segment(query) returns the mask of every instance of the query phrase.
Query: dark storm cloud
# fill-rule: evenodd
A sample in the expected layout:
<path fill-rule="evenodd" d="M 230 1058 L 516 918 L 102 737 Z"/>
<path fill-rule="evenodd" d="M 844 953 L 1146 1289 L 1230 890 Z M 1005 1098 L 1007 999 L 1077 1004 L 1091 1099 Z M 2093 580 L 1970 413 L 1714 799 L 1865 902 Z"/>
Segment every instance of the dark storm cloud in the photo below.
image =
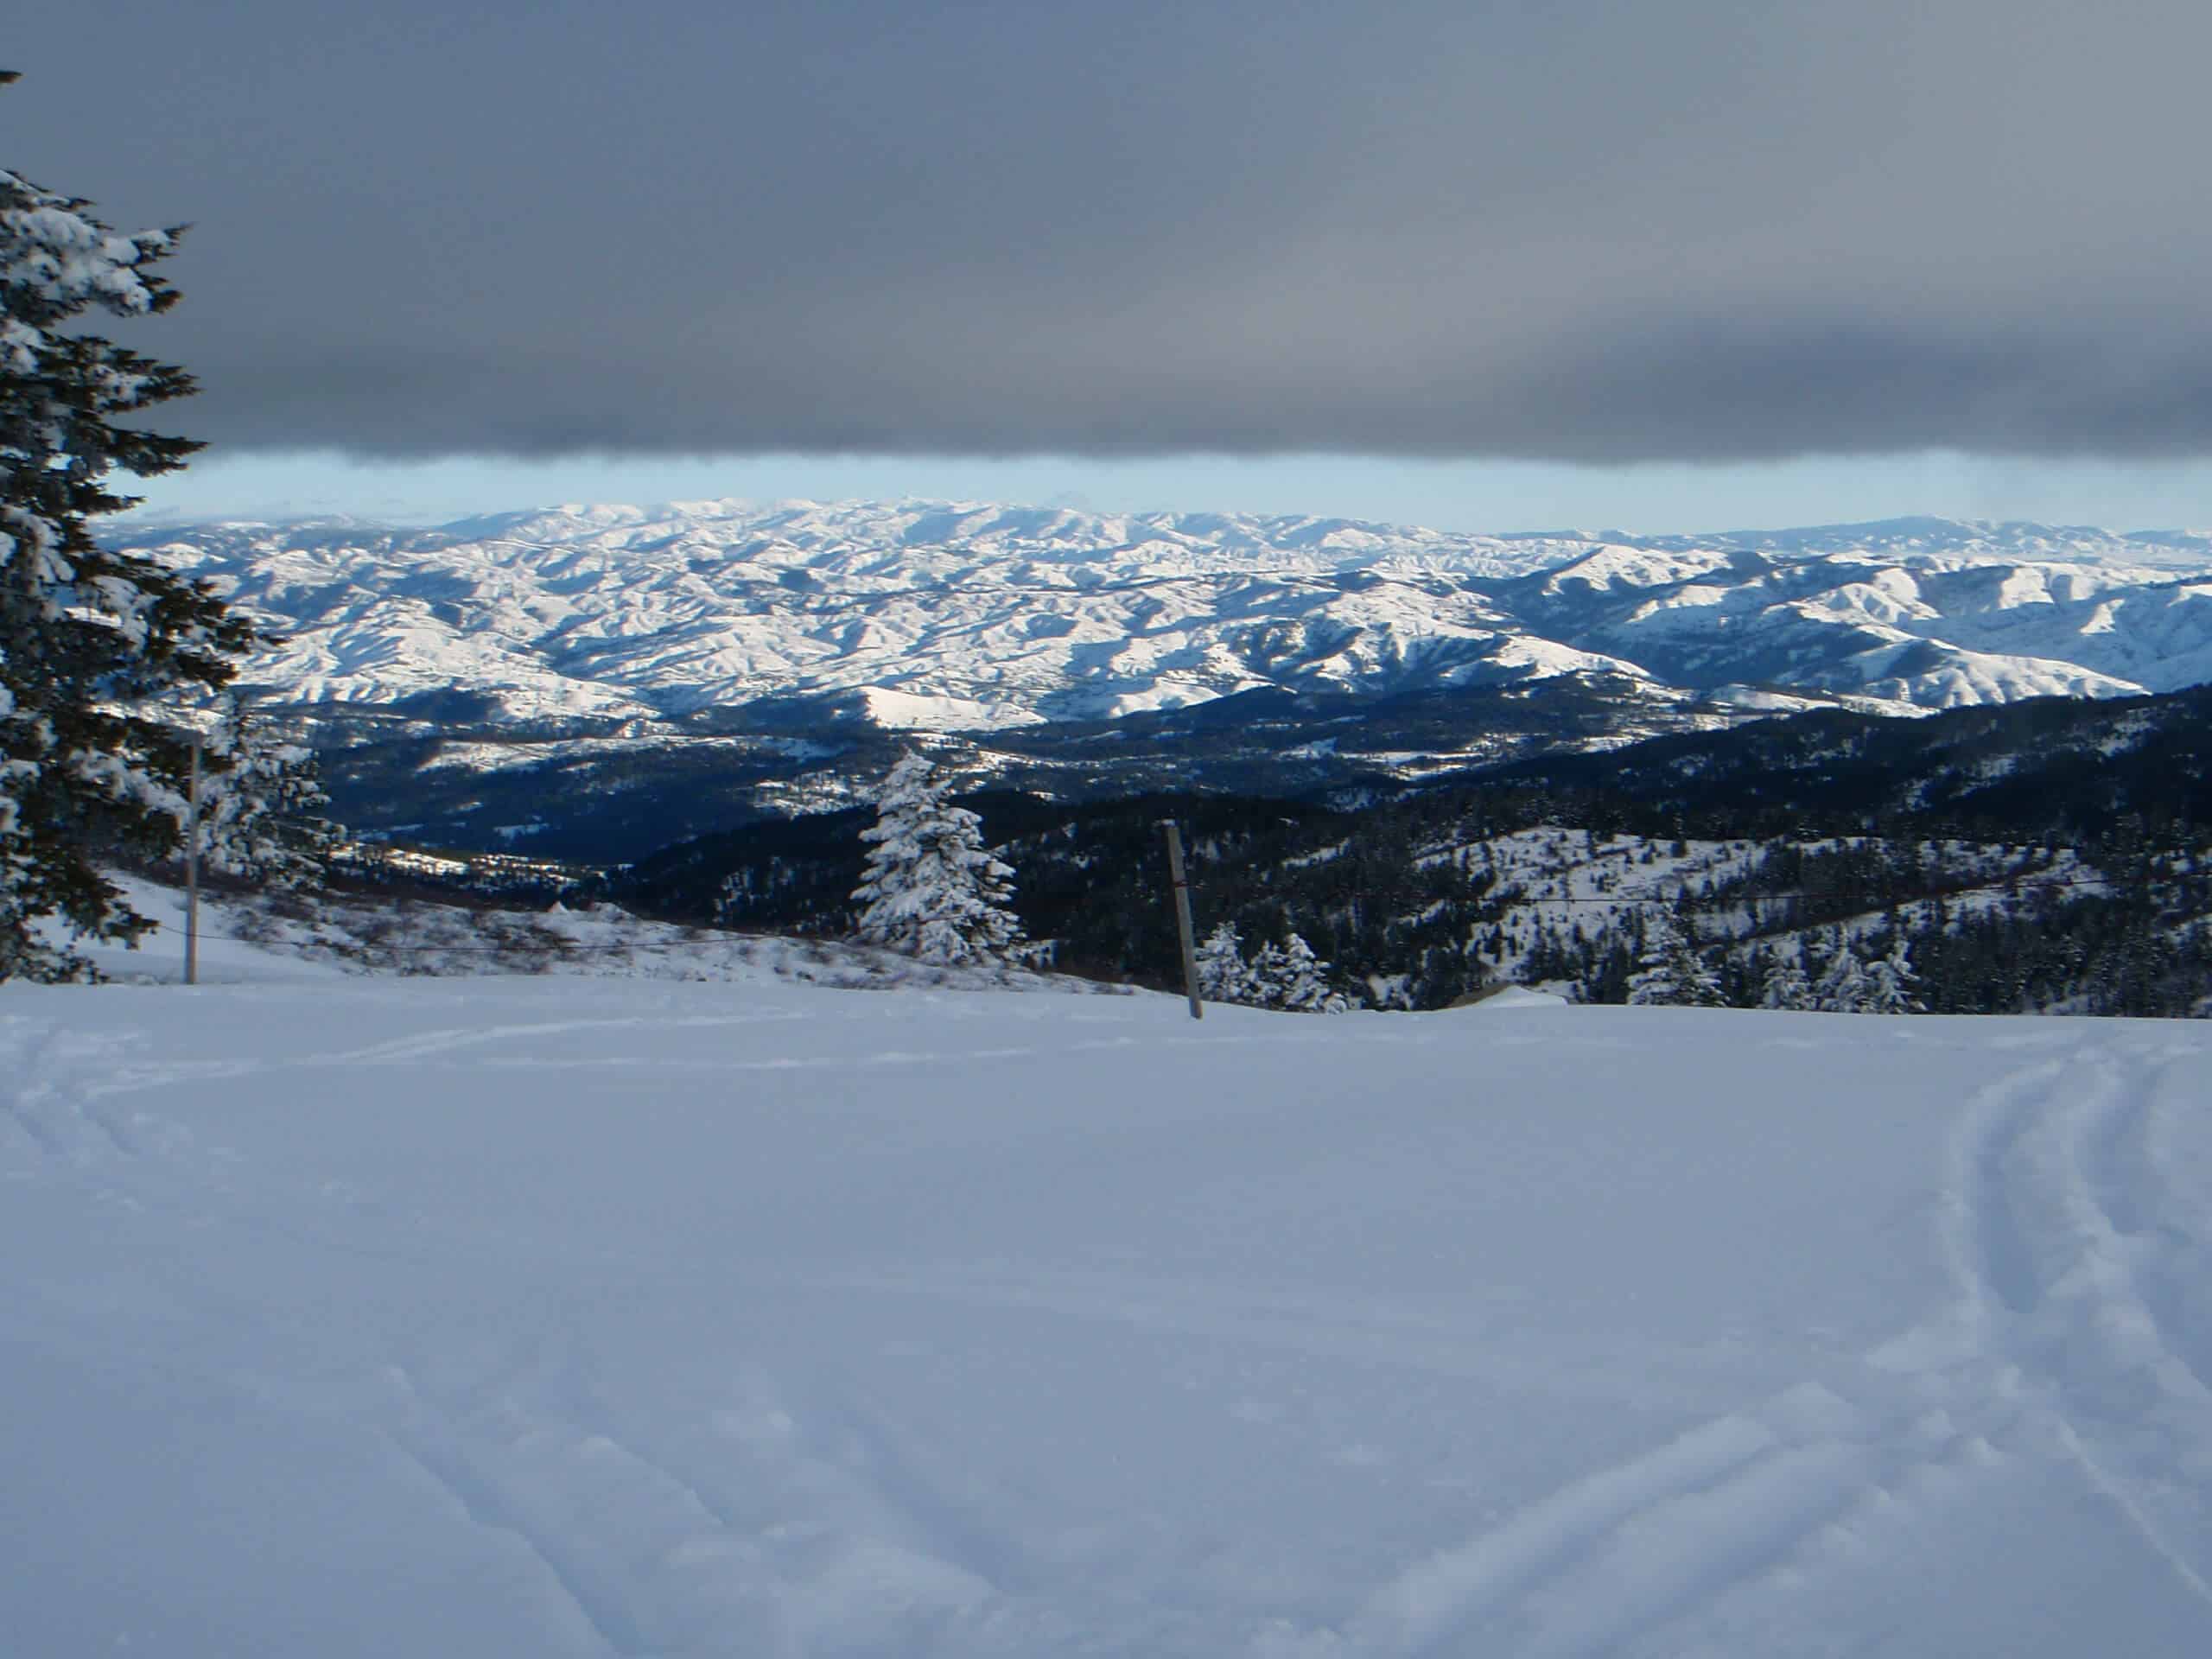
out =
<path fill-rule="evenodd" d="M 1329 448 L 1420 454 L 1695 459 L 1925 447 L 2128 454 L 2212 451 L 2212 222 L 2199 78 L 2212 53 L 2212 9 L 2199 0 L 1915 0 L 1345 4 L 1185 0 L 466 4 L 465 0 L 82 0 L 11 24 L 1 49 L 27 79 L 0 99 L 0 160 L 131 221 L 196 220 L 175 271 L 188 303 L 131 342 L 188 363 L 207 386 L 186 424 L 231 444 L 402 453 L 817 448 L 993 451 Z"/>

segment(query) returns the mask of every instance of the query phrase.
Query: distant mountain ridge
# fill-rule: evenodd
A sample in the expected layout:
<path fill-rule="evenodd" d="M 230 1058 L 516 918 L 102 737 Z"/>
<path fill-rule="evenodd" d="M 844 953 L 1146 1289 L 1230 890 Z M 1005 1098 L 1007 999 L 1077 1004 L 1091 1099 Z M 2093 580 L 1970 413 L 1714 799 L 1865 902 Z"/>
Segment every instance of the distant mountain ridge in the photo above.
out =
<path fill-rule="evenodd" d="M 727 500 L 654 507 L 568 506 L 413 530 L 344 521 L 134 526 L 116 538 L 208 579 L 287 641 L 253 667 L 267 693 L 282 702 L 464 718 L 478 725 L 639 722 L 745 730 L 749 715 L 806 699 L 824 716 L 898 729 L 988 731 L 1172 709 L 1258 690 L 1383 696 L 1592 677 L 1743 715 L 1830 702 L 1897 714 L 2047 695 L 2119 696 L 2212 681 L 2212 534 L 1916 519 L 1681 537 L 1560 531 L 1481 536 L 1314 518 L 1199 513 L 1124 514 L 917 502 L 754 505 Z"/>

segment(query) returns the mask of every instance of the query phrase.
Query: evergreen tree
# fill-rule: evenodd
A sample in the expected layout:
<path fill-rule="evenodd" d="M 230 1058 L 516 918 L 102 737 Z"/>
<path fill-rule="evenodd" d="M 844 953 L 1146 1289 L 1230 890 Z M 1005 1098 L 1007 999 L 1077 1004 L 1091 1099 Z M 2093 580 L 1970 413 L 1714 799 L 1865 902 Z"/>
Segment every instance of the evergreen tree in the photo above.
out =
<path fill-rule="evenodd" d="M 1282 1007 L 1286 980 L 1286 957 L 1283 949 L 1273 941 L 1263 941 L 1250 961 L 1248 982 L 1252 1006 L 1278 1009 Z"/>
<path fill-rule="evenodd" d="M 1837 933 L 1834 952 L 1814 989 L 1814 1007 L 1823 1012 L 1850 1014 L 1868 1012 L 1869 988 L 1863 964 L 1847 938 Z"/>
<path fill-rule="evenodd" d="M 1339 1013 L 1350 1007 L 1346 999 L 1331 990 L 1326 976 L 1330 963 L 1317 957 L 1303 937 L 1294 930 L 1287 934 L 1280 956 L 1278 976 L 1271 1005 L 1293 1012 L 1314 1013 Z"/>
<path fill-rule="evenodd" d="M 231 697 L 205 748 L 209 768 L 201 789 L 202 853 L 207 865 L 270 887 L 292 888 L 323 886 L 336 834 L 318 810 L 327 804 L 313 750 L 251 711 L 243 700 Z"/>
<path fill-rule="evenodd" d="M 1760 1007 L 1767 1009 L 1793 1011 L 1809 1010 L 1815 1007 L 1813 988 L 1802 965 L 1802 952 L 1795 944 L 1786 944 L 1770 958 L 1761 982 Z"/>
<path fill-rule="evenodd" d="M 131 942 L 151 925 L 131 911 L 92 861 L 107 849 L 160 857 L 179 845 L 188 746 L 162 707 L 226 684 L 253 635 L 204 584 L 187 582 L 150 559 L 101 548 L 91 534 L 91 520 L 135 504 L 106 488 L 113 471 L 149 477 L 179 468 L 198 444 L 114 423 L 192 391 L 190 377 L 75 328 L 86 312 L 127 319 L 167 311 L 177 293 L 149 269 L 175 248 L 176 231 L 118 234 L 90 213 L 88 205 L 0 169 L 0 976 L 59 980 L 86 976 L 90 967 L 71 950 L 41 938 L 34 924 L 55 916 L 79 937 Z"/>
<path fill-rule="evenodd" d="M 1200 994 L 1204 1000 L 1225 1003 L 1250 1003 L 1257 1001 L 1252 967 L 1244 959 L 1242 938 L 1232 922 L 1224 921 L 1215 927 L 1199 944 L 1195 954 Z"/>
<path fill-rule="evenodd" d="M 1646 928 L 1644 947 L 1628 983 L 1627 1000 L 1631 1005 L 1719 1007 L 1724 1004 L 1719 981 L 1666 910 L 1654 907 Z"/>
<path fill-rule="evenodd" d="M 1270 941 L 1263 944 L 1250 963 L 1249 1002 L 1275 1010 L 1309 1013 L 1338 1013 L 1349 1010 L 1351 1001 L 1331 989 L 1326 977 L 1331 963 L 1318 957 L 1300 934 L 1289 930 L 1281 945 Z"/>
<path fill-rule="evenodd" d="M 861 942 L 883 945 L 938 964 L 989 964 L 1007 960 L 1022 930 L 1010 907 L 1014 870 L 984 848 L 977 814 L 947 804 L 951 783 L 938 779 L 928 759 L 911 751 L 891 770 L 878 797 L 879 821 L 861 836 L 874 845 L 867 858 L 864 878 L 851 897 L 862 909 L 855 931 Z"/>
<path fill-rule="evenodd" d="M 1903 933 L 1897 933 L 1886 955 L 1865 965 L 1861 1006 L 1865 1012 L 1891 1014 L 1923 1013 L 1926 1007 L 1916 993 L 1920 978 L 1911 965 L 1910 949 Z"/>

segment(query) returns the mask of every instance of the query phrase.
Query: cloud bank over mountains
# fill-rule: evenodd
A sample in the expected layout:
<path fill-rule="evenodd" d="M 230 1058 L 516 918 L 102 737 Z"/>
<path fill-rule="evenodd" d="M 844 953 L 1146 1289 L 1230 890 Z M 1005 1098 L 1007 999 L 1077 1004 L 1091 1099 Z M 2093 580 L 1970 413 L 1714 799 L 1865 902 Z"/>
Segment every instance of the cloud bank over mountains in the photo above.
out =
<path fill-rule="evenodd" d="M 334 447 L 361 454 L 849 449 L 970 453 L 1325 450 L 1596 461 L 1709 460 L 1919 448 L 2150 457 L 2212 451 L 2212 231 L 2199 114 L 2212 11 L 2183 0 L 1642 5 L 1165 3 L 721 3 L 352 6 L 323 0 L 101 0 L 28 16 L 11 29 L 7 164 L 98 199 L 117 220 L 196 220 L 175 271 L 188 303 L 132 343 L 190 364 L 207 385 L 191 427 L 232 448 Z"/>

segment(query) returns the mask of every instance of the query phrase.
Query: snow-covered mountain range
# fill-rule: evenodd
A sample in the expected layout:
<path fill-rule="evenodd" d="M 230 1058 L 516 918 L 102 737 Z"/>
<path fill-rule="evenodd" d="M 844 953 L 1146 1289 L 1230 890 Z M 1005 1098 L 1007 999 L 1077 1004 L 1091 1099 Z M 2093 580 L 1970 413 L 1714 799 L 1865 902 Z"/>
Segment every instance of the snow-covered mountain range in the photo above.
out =
<path fill-rule="evenodd" d="M 1263 687 L 1389 695 L 1599 675 L 1669 700 L 1754 710 L 1833 700 L 1898 713 L 2044 695 L 2119 696 L 2212 681 L 2212 532 L 2141 533 L 1931 519 L 1690 537 L 1570 532 L 1481 536 L 1330 519 L 1217 514 L 1122 515 L 930 503 L 756 505 L 726 500 L 656 507 L 569 506 L 414 530 L 328 521 L 138 527 L 121 538 L 212 582 L 284 639 L 250 674 L 279 700 L 523 722 L 715 719 L 741 730 L 745 708 L 801 699 L 891 728 L 990 730 L 1176 708 Z"/>

